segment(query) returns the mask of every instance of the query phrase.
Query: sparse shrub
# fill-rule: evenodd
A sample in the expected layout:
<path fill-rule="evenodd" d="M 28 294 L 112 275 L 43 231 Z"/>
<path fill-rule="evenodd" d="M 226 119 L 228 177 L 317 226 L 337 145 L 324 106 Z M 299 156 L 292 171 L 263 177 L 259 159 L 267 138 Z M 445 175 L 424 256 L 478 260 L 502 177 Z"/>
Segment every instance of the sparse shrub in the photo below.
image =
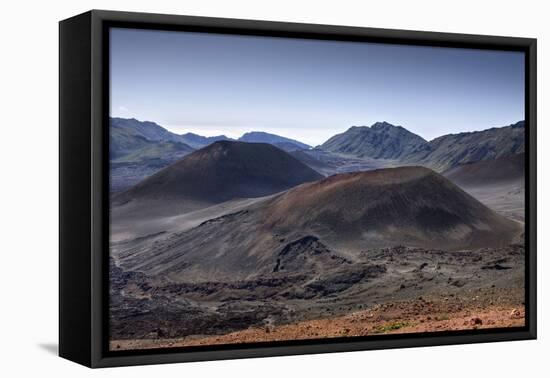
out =
<path fill-rule="evenodd" d="M 411 325 L 407 322 L 392 322 L 384 325 L 376 326 L 374 329 L 375 332 L 381 333 L 385 333 L 407 327 Z"/>

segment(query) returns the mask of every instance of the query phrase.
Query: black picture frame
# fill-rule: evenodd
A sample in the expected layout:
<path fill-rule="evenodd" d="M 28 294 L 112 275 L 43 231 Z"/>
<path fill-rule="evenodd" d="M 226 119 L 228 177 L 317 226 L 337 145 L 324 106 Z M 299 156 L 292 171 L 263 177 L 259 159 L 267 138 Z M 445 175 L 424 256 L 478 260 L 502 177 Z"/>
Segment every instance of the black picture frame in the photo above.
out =
<path fill-rule="evenodd" d="M 503 341 L 535 339 L 537 327 L 536 272 L 536 39 L 320 25 L 213 18 L 93 10 L 60 22 L 59 79 L 59 136 L 60 172 L 59 213 L 59 352 L 60 356 L 89 367 L 101 367 L 289 355 Z M 392 335 L 266 343 L 119 352 L 110 352 L 107 346 L 108 340 L 107 316 L 108 304 L 108 239 L 109 216 L 108 201 L 108 115 L 109 101 L 108 28 L 114 26 L 147 29 L 178 30 L 266 36 L 277 36 L 331 40 L 377 42 L 386 43 L 519 51 L 525 52 L 526 178 L 526 303 L 526 326 L 521 328 Z"/>

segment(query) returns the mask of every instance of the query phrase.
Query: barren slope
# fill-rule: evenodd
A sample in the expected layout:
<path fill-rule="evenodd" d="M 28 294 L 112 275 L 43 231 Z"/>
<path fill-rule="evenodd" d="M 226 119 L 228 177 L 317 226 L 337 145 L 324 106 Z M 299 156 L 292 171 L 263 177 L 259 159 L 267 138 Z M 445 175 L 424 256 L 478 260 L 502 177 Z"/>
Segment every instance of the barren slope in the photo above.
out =
<path fill-rule="evenodd" d="M 493 160 L 489 160 L 459 165 L 444 172 L 443 175 L 490 208 L 505 216 L 519 221 L 523 221 L 525 217 L 525 158 L 524 153 L 520 153 Z"/>
<path fill-rule="evenodd" d="M 115 207 L 136 202 L 141 204 L 136 210 L 151 210 L 174 206 L 189 210 L 194 210 L 238 198 L 251 198 L 260 197 L 283 191 L 299 184 L 320 179 L 322 176 L 285 152 L 269 144 L 219 141 L 189 155 L 136 185 L 128 190 L 113 197 L 112 203 Z M 153 205 L 142 205 L 149 202 Z"/>
<path fill-rule="evenodd" d="M 419 167 L 407 167 L 338 175 L 315 182 L 301 185 L 282 194 L 265 199 L 231 214 L 208 220 L 187 231 L 150 237 L 128 245 L 113 247 L 113 254 L 125 269 L 138 270 L 150 275 L 164 277 L 178 281 L 243 280 L 297 266 L 321 274 L 354 262 L 356 255 L 364 250 L 404 245 L 415 247 L 452 250 L 507 246 L 520 232 L 522 226 L 495 213 L 443 177 L 428 169 Z M 352 272 L 346 271 L 345 275 L 349 278 Z M 359 267 L 361 273 L 366 267 Z"/>

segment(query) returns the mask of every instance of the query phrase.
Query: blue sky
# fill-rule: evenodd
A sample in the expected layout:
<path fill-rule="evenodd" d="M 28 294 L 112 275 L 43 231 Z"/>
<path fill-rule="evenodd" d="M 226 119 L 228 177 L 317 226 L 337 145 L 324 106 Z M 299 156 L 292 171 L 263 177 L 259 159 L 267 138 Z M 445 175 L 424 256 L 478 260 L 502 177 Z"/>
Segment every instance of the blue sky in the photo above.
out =
<path fill-rule="evenodd" d="M 128 29 L 111 29 L 111 116 L 153 121 L 177 133 L 193 132 L 208 136 L 222 134 L 235 138 L 248 131 L 265 131 L 300 140 L 311 145 L 317 145 L 352 126 L 370 125 L 377 121 L 385 121 L 402 126 L 428 140 L 444 134 L 483 129 L 511 124 L 524 118 L 524 53 L 512 52 L 296 39 Z"/>

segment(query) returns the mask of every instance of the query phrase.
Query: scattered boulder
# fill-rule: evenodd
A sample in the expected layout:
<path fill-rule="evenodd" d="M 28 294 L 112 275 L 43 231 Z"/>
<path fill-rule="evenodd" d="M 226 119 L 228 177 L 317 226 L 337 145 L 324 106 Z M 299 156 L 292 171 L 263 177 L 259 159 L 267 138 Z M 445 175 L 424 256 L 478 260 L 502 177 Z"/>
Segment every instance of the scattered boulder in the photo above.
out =
<path fill-rule="evenodd" d="M 515 319 L 521 318 L 522 316 L 521 312 L 517 309 L 513 309 L 510 313 L 510 318 Z"/>
<path fill-rule="evenodd" d="M 484 324 L 483 323 L 482 319 L 478 317 L 475 317 L 470 320 L 470 325 L 475 326 L 480 325 Z"/>

